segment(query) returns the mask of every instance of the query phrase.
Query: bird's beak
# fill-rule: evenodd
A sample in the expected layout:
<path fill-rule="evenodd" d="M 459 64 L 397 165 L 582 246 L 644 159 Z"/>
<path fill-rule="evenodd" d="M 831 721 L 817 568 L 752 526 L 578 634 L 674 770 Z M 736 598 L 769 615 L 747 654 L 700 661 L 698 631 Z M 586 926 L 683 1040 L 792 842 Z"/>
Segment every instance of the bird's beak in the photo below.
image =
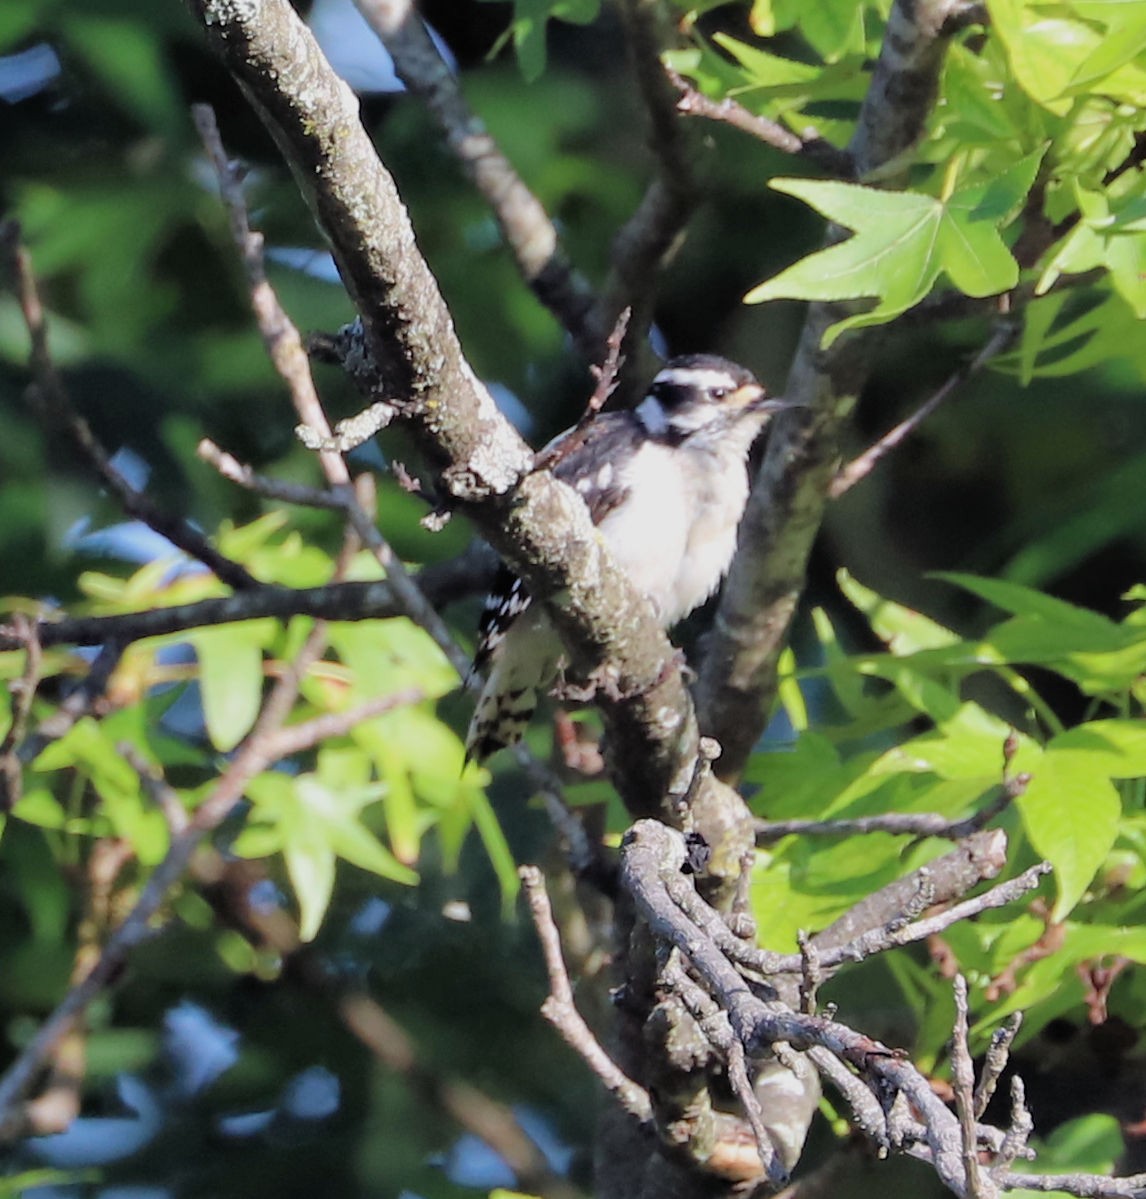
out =
<path fill-rule="evenodd" d="M 795 404 L 782 398 L 769 397 L 764 387 L 760 384 L 754 382 L 742 386 L 735 391 L 730 398 L 731 403 L 738 408 L 756 413 L 776 413 L 791 408 L 804 407 L 800 404 Z"/>
<path fill-rule="evenodd" d="M 745 384 L 738 388 L 729 395 L 725 402 L 730 409 L 755 410 L 759 404 L 767 400 L 767 393 L 763 386 L 754 382 Z"/>

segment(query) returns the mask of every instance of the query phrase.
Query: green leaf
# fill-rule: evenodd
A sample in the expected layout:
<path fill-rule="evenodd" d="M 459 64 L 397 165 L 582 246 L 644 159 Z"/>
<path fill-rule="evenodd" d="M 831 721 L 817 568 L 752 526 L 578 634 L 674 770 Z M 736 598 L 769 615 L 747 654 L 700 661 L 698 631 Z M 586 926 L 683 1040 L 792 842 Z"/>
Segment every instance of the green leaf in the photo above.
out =
<path fill-rule="evenodd" d="M 546 33 L 548 20 L 555 19 L 578 25 L 589 24 L 597 18 L 600 10 L 600 0 L 514 0 L 514 14 L 510 27 L 510 31 L 521 72 L 527 82 L 533 82 L 539 79 L 545 70 L 547 54 L 546 47 Z"/>
<path fill-rule="evenodd" d="M 1044 622 L 1069 639 L 1068 644 L 1072 647 L 1080 643 L 1091 649 L 1117 649 L 1126 644 L 1127 638 L 1120 626 L 1102 615 L 1017 583 L 957 572 L 936 572 L 933 576 L 958 586 L 1002 609 L 1019 616 L 1031 617 Z"/>
<path fill-rule="evenodd" d="M 796 28 L 814 50 L 827 62 L 835 61 L 846 53 L 864 54 L 865 50 L 865 19 L 871 6 L 851 0 L 823 0 L 811 6 L 795 0 L 753 0 L 749 21 L 754 33 L 760 38 L 772 38 L 777 32 Z"/>
<path fill-rule="evenodd" d="M 860 664 L 861 673 L 881 678 L 892 684 L 910 705 L 936 722 L 942 722 L 954 716 L 960 707 L 959 699 L 952 687 L 931 677 L 923 670 L 918 669 L 910 662 L 888 655 L 869 659 Z"/>
<path fill-rule="evenodd" d="M 196 630 L 186 637 L 195 650 L 199 665 L 199 678 L 206 728 L 212 744 L 223 753 L 233 749 L 251 729 L 260 709 L 264 684 L 263 647 L 273 627 L 273 622 L 252 621 L 213 628 Z"/>
<path fill-rule="evenodd" d="M 309 837 L 300 828 L 297 835 L 288 837 L 283 851 L 288 873 L 300 909 L 299 936 L 304 943 L 313 940 L 320 928 L 332 897 L 335 875 L 335 854 L 328 844 L 320 839 Z"/>
<path fill-rule="evenodd" d="M 515 861 L 501 825 L 484 792 L 479 788 L 470 787 L 465 790 L 473 822 L 497 876 L 501 893 L 503 917 L 508 919 L 512 914 L 516 897 L 520 888 L 520 882 Z"/>
<path fill-rule="evenodd" d="M 20 1199 L 32 1190 L 41 1189 L 52 1191 L 58 1188 L 81 1187 L 85 1184 L 97 1184 L 101 1179 L 101 1171 L 97 1169 L 69 1170 L 46 1167 L 26 1170 L 0 1179 L 0 1199 Z"/>
<path fill-rule="evenodd" d="M 958 190 L 945 201 L 916 192 L 893 192 L 833 181 L 775 179 L 771 187 L 804 200 L 832 221 L 854 230 L 854 237 L 809 256 L 747 293 L 746 304 L 781 298 L 820 300 L 877 298 L 875 306 L 831 326 L 823 337 L 825 349 L 845 330 L 884 323 L 908 310 L 925 297 L 943 272 L 966 295 L 982 297 L 1005 291 L 1018 281 L 1018 267 L 998 230 L 1011 221 L 1032 185 L 1045 150 L 1038 150 L 987 183 Z"/>
<path fill-rule="evenodd" d="M 839 792 L 858 772 L 855 765 L 844 766 L 832 743 L 819 732 L 800 733 L 790 751 L 762 751 L 750 757 L 745 779 L 760 786 L 752 800 L 753 812 L 771 819 L 820 816 L 832 796 Z"/>
<path fill-rule="evenodd" d="M 1143 199 L 1141 182 L 1132 192 L 1113 200 L 1103 191 L 1089 189 L 1076 179 L 1072 188 L 1082 220 L 1066 237 L 1045 267 L 1036 287 L 1036 295 L 1041 295 L 1051 288 L 1063 274 L 1079 274 L 1101 267 L 1109 271 L 1115 289 L 1139 319 L 1146 317 L 1146 223 L 1143 219 Z"/>
<path fill-rule="evenodd" d="M 1146 454 L 1136 454 L 1117 466 L 1086 479 L 1078 491 L 1067 490 L 1046 513 L 1043 531 L 1032 536 L 1006 565 L 1005 574 L 1010 580 L 1032 586 L 1040 586 L 1066 574 L 1100 550 L 1137 533 L 1141 527 L 1141 514 L 1136 506 L 1126 502 L 1146 475 Z"/>
<path fill-rule="evenodd" d="M 1101 37 L 1094 28 L 1069 14 L 1065 7 L 1049 10 L 1038 4 L 1028 4 L 1020 0 L 987 0 L 992 27 L 1004 44 L 1015 76 L 1023 90 L 1040 104 L 1058 115 L 1066 115 L 1073 103 L 1064 93 L 1082 66 L 1101 43 Z"/>
<path fill-rule="evenodd" d="M 1029 310 L 1045 305 L 1053 305 L 1052 311 L 1038 315 L 1030 334 L 1025 333 L 1019 354 L 997 358 L 994 365 L 998 370 L 1018 366 L 1025 380 L 1035 376 L 1049 378 L 1070 376 L 1095 366 L 1105 366 L 1113 360 L 1132 358 L 1139 345 L 1140 323 L 1119 293 L 1104 295 L 1098 290 L 1101 301 L 1077 312 L 1070 295 L 1047 295 L 1033 302 Z"/>
<path fill-rule="evenodd" d="M 837 573 L 837 582 L 842 592 L 867 619 L 872 629 L 888 646 L 893 653 L 900 655 L 958 644 L 960 640 L 957 634 L 918 612 L 886 599 L 862 584 L 842 568 Z"/>
<path fill-rule="evenodd" d="M 173 84 L 174 73 L 164 60 L 161 45 L 154 32 L 138 21 L 112 19 L 105 16 L 96 17 L 69 15 L 64 26 L 70 50 L 85 61 L 122 105 L 144 124 L 173 138 L 178 137 L 182 122 L 182 103 Z"/>
<path fill-rule="evenodd" d="M 320 774 L 306 774 L 295 777 L 272 771 L 260 775 L 248 785 L 247 793 L 253 803 L 252 822 L 236 842 L 236 850 L 249 855 L 281 849 L 300 910 L 300 936 L 309 941 L 317 934 L 332 896 L 338 857 L 380 876 L 409 886 L 419 881 L 416 873 L 395 859 L 360 819 L 362 809 L 377 802 L 381 788 L 377 783 L 332 786 Z M 337 777 L 339 764 L 325 760 L 329 750 L 320 755 L 320 767 Z"/>
<path fill-rule="evenodd" d="M 1006 723 L 973 703 L 964 703 L 955 715 L 928 732 L 919 735 L 888 751 L 873 767 L 873 771 L 885 769 L 890 765 L 903 770 L 909 762 L 912 769 L 929 771 L 946 780 L 973 780 L 986 787 L 1001 780 L 1004 743 L 1009 737 L 1014 739 L 1015 752 L 1010 768 L 1016 772 L 1036 770 L 1042 752 L 1032 739 L 1011 729 Z"/>
<path fill-rule="evenodd" d="M 1075 2 L 1076 11 L 1091 17 L 1100 16 L 1108 17 L 1106 35 L 1099 44 L 1076 68 L 1070 82 L 1070 92 L 1076 93 L 1092 85 L 1098 84 L 1126 64 L 1133 63 L 1146 49 L 1146 14 L 1139 4 L 1113 3 L 1100 4 Z"/>
<path fill-rule="evenodd" d="M 419 879 L 417 873 L 396 859 L 359 820 L 358 815 L 362 808 L 377 801 L 386 788 L 376 783 L 356 788 L 330 789 L 317 775 L 302 775 L 297 781 L 297 800 L 306 807 L 314 823 L 313 828 L 337 855 L 352 864 L 377 875 L 407 885 L 415 885 Z"/>
<path fill-rule="evenodd" d="M 1115 843 L 1121 811 L 1120 796 L 1110 780 L 1109 759 L 1106 749 L 1088 750 L 1073 735 L 1086 731 L 1080 728 L 1053 740 L 1034 769 L 1031 781 L 1016 803 L 1035 851 L 1052 863 L 1057 896 L 1053 918 L 1061 921 L 1074 908 Z"/>
<path fill-rule="evenodd" d="M 789 86 L 793 84 L 810 84 L 820 76 L 820 70 L 814 66 L 781 57 L 718 32 L 714 37 L 714 42 L 730 53 L 747 73 L 752 86 L 769 89 Z"/>

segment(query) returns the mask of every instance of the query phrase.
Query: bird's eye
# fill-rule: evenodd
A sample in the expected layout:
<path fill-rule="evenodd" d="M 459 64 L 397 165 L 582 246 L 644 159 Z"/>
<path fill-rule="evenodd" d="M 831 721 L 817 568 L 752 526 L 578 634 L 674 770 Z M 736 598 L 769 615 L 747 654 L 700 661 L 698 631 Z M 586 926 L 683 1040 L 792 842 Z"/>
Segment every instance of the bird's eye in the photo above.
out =
<path fill-rule="evenodd" d="M 730 389 L 723 387 L 716 387 L 711 390 L 711 397 L 715 400 L 724 400 L 730 393 Z"/>

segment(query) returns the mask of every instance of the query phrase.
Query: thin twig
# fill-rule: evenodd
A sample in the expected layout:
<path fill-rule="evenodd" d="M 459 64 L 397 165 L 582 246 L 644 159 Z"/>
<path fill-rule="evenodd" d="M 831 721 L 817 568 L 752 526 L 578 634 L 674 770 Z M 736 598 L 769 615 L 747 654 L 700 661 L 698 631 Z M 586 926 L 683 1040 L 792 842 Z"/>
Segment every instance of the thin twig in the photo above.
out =
<path fill-rule="evenodd" d="M 891 925 L 898 926 L 916 917 L 928 906 L 950 904 L 963 898 L 980 884 L 996 878 L 1007 865 L 1007 835 L 1002 829 L 976 832 L 947 853 L 896 879 L 860 900 L 815 936 L 814 941 L 820 952 L 852 941 L 873 929 Z"/>
<path fill-rule="evenodd" d="M 45 1063 L 46 1073 L 38 1094 L 11 1115 L 12 1128 L 21 1136 L 42 1136 L 65 1131 L 80 1113 L 84 1078 L 87 1068 L 87 1030 L 80 1023 L 55 1044 Z M 103 837 L 92 842 L 82 873 L 74 878 L 82 884 L 81 915 L 76 928 L 76 948 L 70 978 L 72 984 L 84 978 L 96 957 L 111 921 L 117 894 L 115 884 L 123 869 L 134 855 L 130 843 L 110 837 Z"/>
<path fill-rule="evenodd" d="M 356 990 L 341 996 L 336 1007 L 345 1026 L 387 1070 L 397 1073 L 414 1091 L 448 1115 L 462 1128 L 488 1145 L 513 1171 L 516 1187 L 546 1199 L 576 1199 L 581 1192 L 553 1173 L 544 1154 L 521 1125 L 513 1108 L 462 1080 L 445 1076 L 423 1059 L 411 1037 L 369 993 Z M 327 967 L 326 976 L 337 974 L 337 970 Z"/>
<path fill-rule="evenodd" d="M 675 950 L 661 951 L 665 959 L 659 975 L 660 984 L 679 997 L 702 1033 L 725 1061 L 729 1080 L 747 1119 L 755 1141 L 757 1161 L 752 1169 L 766 1176 L 772 1189 L 783 1186 L 787 1180 L 787 1172 L 771 1133 L 765 1124 L 762 1106 L 749 1077 L 744 1047 L 735 1035 L 727 1015 L 704 989 L 689 977 L 683 966 L 680 954 Z"/>
<path fill-rule="evenodd" d="M 754 1092 L 748 1072 L 744 1048 L 739 1039 L 733 1038 L 728 1048 L 727 1059 L 728 1078 L 734 1092 L 744 1110 L 753 1134 L 764 1171 L 771 1185 L 778 1188 L 786 1185 L 789 1177 L 765 1124 L 760 1103 Z"/>
<path fill-rule="evenodd" d="M 799 991 L 799 1010 L 807 1015 L 815 1014 L 817 1005 L 817 991 L 823 977 L 818 950 L 814 941 L 801 929 L 796 936 L 804 966 L 801 972 Z"/>
<path fill-rule="evenodd" d="M 727 124 L 784 153 L 809 159 L 836 177 L 851 179 L 856 174 L 851 154 L 832 145 L 813 128 L 806 129 L 802 135 L 797 135 L 780 123 L 752 112 L 731 98 L 715 101 L 701 93 L 672 68 L 665 68 L 667 76 L 680 95 L 675 106 L 682 115 L 699 117 Z"/>
<path fill-rule="evenodd" d="M 582 415 L 574 426 L 554 439 L 535 456 L 535 469 L 552 469 L 584 442 L 585 435 L 600 411 L 619 383 L 619 372 L 625 361 L 621 348 L 631 315 L 631 308 L 626 307 L 619 316 L 608 339 L 606 359 L 602 365 L 594 365 L 590 368 L 596 379 L 596 385 Z"/>
<path fill-rule="evenodd" d="M 735 882 L 735 886 L 729 910 L 726 916 L 726 923 L 735 936 L 749 943 L 755 943 L 758 932 L 757 922 L 752 910 L 751 894 L 753 873 L 756 855 L 754 850 L 749 850 L 741 856 Z M 701 741 L 715 741 L 710 738 Z"/>
<path fill-rule="evenodd" d="M 1011 1120 L 1002 1144 L 996 1152 L 996 1161 L 999 1168 L 1006 1168 L 1020 1155 L 1027 1155 L 1027 1143 L 1033 1131 L 1033 1120 L 1026 1102 L 1025 1087 L 1020 1076 L 1014 1075 L 1011 1079 Z"/>
<path fill-rule="evenodd" d="M 1005 313 L 999 320 L 990 338 L 975 356 L 954 372 L 935 393 L 910 416 L 901 422 L 861 454 L 839 470 L 832 482 L 829 491 L 830 498 L 837 499 L 874 470 L 881 460 L 905 440 L 965 383 L 980 371 L 995 357 L 1006 350 L 1013 342 L 1019 331 L 1018 323 Z"/>
<path fill-rule="evenodd" d="M 299 589 L 267 585 L 258 590 L 131 613 L 41 621 L 36 627 L 44 647 L 64 645 L 91 646 L 113 641 L 125 644 L 146 638 L 163 636 L 191 629 L 267 617 L 285 620 L 298 616 L 344 621 L 382 619 L 399 613 L 391 587 L 385 580 L 344 582 Z M 15 648 L 16 635 L 0 625 L 0 651 Z"/>
<path fill-rule="evenodd" d="M 889 949 L 924 940 L 960 921 L 1013 902 L 1038 886 L 1041 879 L 1052 867 L 1043 861 L 1022 874 L 979 895 L 922 920 L 894 921 L 869 930 L 842 944 L 818 948 L 818 969 L 829 970 L 847 962 L 859 961 Z M 747 945 L 732 934 L 718 914 L 700 897 L 686 875 L 665 879 L 665 888 L 682 912 L 709 936 L 722 952 L 739 965 L 758 972 L 766 977 L 784 974 L 803 975 L 808 965 L 804 954 L 781 954 Z"/>
<path fill-rule="evenodd" d="M 952 1080 L 956 1109 L 961 1131 L 964 1165 L 967 1181 L 967 1199 L 994 1199 L 998 1192 L 990 1179 L 980 1169 L 974 1107 L 974 1073 L 968 1042 L 968 1004 L 966 979 L 960 974 L 954 978 L 954 996 L 956 1013 L 951 1044 Z"/>
<path fill-rule="evenodd" d="M 262 235 L 251 229 L 239 171 L 228 157 L 222 142 L 213 110 L 206 104 L 192 105 L 193 120 L 218 178 L 220 193 L 228 214 L 233 238 L 240 252 L 247 279 L 253 311 L 270 360 L 288 387 L 293 405 L 302 423 L 322 436 L 330 437 L 330 428 L 313 382 L 308 358 L 296 328 L 284 311 L 266 277 Z M 326 451 L 319 454 L 323 470 L 331 485 L 347 484 L 350 478 L 348 470 L 339 454 Z"/>
<path fill-rule="evenodd" d="M 753 823 L 757 845 L 769 844 L 788 836 L 850 836 L 880 833 L 921 837 L 936 837 L 958 842 L 983 828 L 1005 810 L 1013 800 L 1024 792 L 1030 781 L 1029 774 L 1019 774 L 1004 782 L 1000 794 L 978 812 L 962 820 L 954 821 L 938 813 L 887 813 L 865 817 L 818 820 L 797 819 L 782 821 L 757 820 Z"/>
<path fill-rule="evenodd" d="M 395 611 L 409 617 L 430 635 L 454 666 L 463 682 L 480 687 L 469 671 L 469 659 L 422 590 L 393 551 L 359 501 L 340 454 L 388 423 L 394 414 L 392 405 L 377 402 L 355 416 L 339 423 L 334 437 L 314 387 L 310 367 L 296 330 L 287 317 L 265 275 L 261 236 L 250 230 L 239 178 L 226 158 L 211 109 L 197 105 L 194 118 L 215 165 L 231 219 L 232 230 L 247 267 L 254 311 L 273 361 L 290 388 L 295 408 L 303 423 L 295 432 L 319 454 L 329 486 L 323 490 L 268 480 L 206 439 L 199 444 L 199 455 L 234 483 L 273 499 L 315 507 L 340 509 L 358 537 L 384 569 Z M 543 797 L 552 820 L 565 836 L 575 871 L 604 885 L 610 874 L 587 841 L 580 823 L 563 802 L 559 781 L 531 756 L 524 764 Z M 611 344 L 607 365 L 620 350 Z"/>
<path fill-rule="evenodd" d="M 660 55 L 665 48 L 667 18 L 658 0 L 624 0 L 619 6 L 638 86 L 649 120 L 651 146 L 658 170 L 635 212 L 618 232 L 613 242 L 610 283 L 604 304 L 608 317 L 628 305 L 636 312 L 629 343 L 640 346 L 651 319 L 653 292 L 657 275 L 679 241 L 697 203 L 698 195 L 692 132 L 686 129 L 675 107 L 676 93 L 662 71 Z"/>
<path fill-rule="evenodd" d="M 1042 1174 L 1008 1173 L 999 1177 L 999 1186 L 1005 1190 L 1022 1189 L 1040 1192 L 1065 1192 L 1083 1199 L 1144 1199 L 1146 1195 L 1146 1174 L 1117 1178 L 1079 1173 L 1073 1174 Z"/>
<path fill-rule="evenodd" d="M 766 1054 L 779 1041 L 803 1050 L 818 1044 L 863 1073 L 871 1085 L 892 1095 L 902 1090 L 919 1112 L 925 1128 L 935 1170 L 946 1185 L 962 1195 L 965 1179 L 956 1121 L 914 1066 L 885 1046 L 834 1021 L 792 1012 L 781 1004 L 765 1002 L 755 996 L 731 962 L 698 926 L 686 917 L 669 894 L 668 883 L 680 874 L 685 852 L 683 838 L 658 822 L 640 819 L 626 834 L 621 857 L 622 886 L 632 895 L 638 911 L 654 936 L 667 941 L 686 954 L 711 994 L 727 1014 L 735 1033 L 751 1056 Z"/>
<path fill-rule="evenodd" d="M 235 859 L 201 848 L 192 865 L 192 874 L 222 919 L 262 952 L 268 948 L 289 962 L 290 978 L 333 1004 L 346 1029 L 389 1071 L 399 1075 L 419 1098 L 443 1112 L 462 1128 L 490 1146 L 514 1172 L 517 1187 L 547 1199 L 576 1199 L 576 1189 L 554 1174 L 543 1153 L 525 1131 L 512 1108 L 431 1064 L 419 1051 L 419 1046 L 372 995 L 347 978 L 345 972 L 319 954 L 312 944 L 302 945 L 297 922 L 285 909 L 259 903 L 252 894 L 268 876 L 263 862 Z"/>
<path fill-rule="evenodd" d="M 577 1010 L 561 950 L 560 940 L 541 872 L 534 866 L 523 866 L 519 873 L 543 953 L 549 979 L 550 993 L 542 1007 L 542 1013 L 586 1063 L 607 1089 L 628 1113 L 642 1123 L 650 1123 L 652 1116 L 652 1107 L 647 1092 L 626 1076 L 602 1048 Z"/>
<path fill-rule="evenodd" d="M 324 434 L 321 430 L 304 423 L 296 426 L 295 433 L 304 446 L 312 451 L 327 454 L 346 454 L 364 444 L 379 432 L 388 427 L 398 414 L 395 406 L 384 401 L 377 401 L 355 415 L 337 422 L 333 435 Z"/>
<path fill-rule="evenodd" d="M 880 1101 L 862 1081 L 845 1064 L 823 1046 L 812 1046 L 806 1050 L 806 1054 L 824 1079 L 838 1092 L 848 1105 L 854 1125 L 875 1147 L 879 1159 L 886 1159 L 891 1147 L 888 1118 Z"/>
<path fill-rule="evenodd" d="M 65 736 L 82 717 L 92 712 L 103 696 L 109 681 L 123 655 L 124 645 L 115 641 L 109 641 L 102 648 L 81 682 L 74 687 L 60 705 L 37 725 L 14 750 L 12 754 L 21 764 L 28 765 L 50 744 Z"/>
<path fill-rule="evenodd" d="M 625 361 L 622 348 L 632 313 L 632 308 L 627 306 L 620 313 L 607 340 L 606 347 L 606 357 L 604 363 L 591 365 L 590 370 L 596 381 L 594 391 L 588 403 L 586 411 L 581 418 L 581 423 L 587 423 L 600 411 L 618 386 L 620 373 Z"/>
<path fill-rule="evenodd" d="M 17 613 L 13 620 L 14 636 L 25 649 L 25 666 L 20 678 L 9 687 L 12 699 L 10 724 L 0 744 L 0 811 L 10 811 L 18 801 L 22 790 L 22 767 L 19 759 L 13 751 L 25 735 L 39 679 L 42 656 L 42 646 L 37 629 L 23 614 Z"/>
<path fill-rule="evenodd" d="M 422 702 L 426 697 L 422 688 L 408 688 L 393 693 L 377 696 L 339 712 L 326 713 L 297 724 L 282 727 L 269 738 L 267 752 L 276 760 L 284 759 L 335 738 L 346 735 L 361 723 L 397 709 Z"/>
<path fill-rule="evenodd" d="M 168 783 L 161 770 L 157 769 L 135 746 L 127 742 L 119 742 L 116 749 L 136 772 L 144 790 L 155 806 L 162 814 L 172 836 L 177 836 L 185 830 L 189 819 L 186 809 L 176 790 Z"/>
<path fill-rule="evenodd" d="M 829 969 L 850 961 L 858 961 L 889 949 L 924 940 L 961 921 L 1014 902 L 1037 887 L 1042 877 L 1052 871 L 1049 863 L 1041 862 L 1014 878 L 932 916 L 897 927 L 893 926 L 876 929 L 844 945 L 820 952 L 820 968 Z M 784 961 L 783 972 L 795 973 L 804 969 L 801 955 L 791 955 Z"/>
<path fill-rule="evenodd" d="M 199 458 L 213 467 L 220 475 L 245 489 L 277 502 L 309 507 L 341 510 L 344 506 L 343 500 L 329 490 L 298 483 L 276 480 L 259 474 L 209 439 L 204 438 L 199 442 L 196 452 Z"/>
<path fill-rule="evenodd" d="M 180 550 L 204 564 L 223 582 L 237 590 L 256 587 L 257 582 L 244 567 L 221 554 L 187 520 L 162 512 L 120 472 L 84 417 L 73 407 L 50 352 L 46 319 L 28 252 L 22 243 L 20 227 L 15 220 L 0 222 L 0 242 L 15 284 L 19 304 L 31 341 L 30 365 L 37 390 L 45 402 L 50 416 L 61 422 L 86 459 L 113 494 L 126 514 L 141 521 Z"/>
<path fill-rule="evenodd" d="M 724 752 L 717 773 L 727 782 L 740 775 L 772 708 L 778 682 L 778 663 L 807 578 L 808 557 L 823 518 L 828 488 L 855 404 L 869 374 L 882 330 L 855 330 L 824 348 L 824 333 L 852 308 L 823 300 L 809 306 L 784 391 L 787 400 L 807 406 L 806 411 L 786 413 L 773 427 L 741 526 L 740 547 L 727 577 L 695 693 L 700 726 L 720 739 Z M 901 162 L 905 175 L 912 160 L 908 152 L 922 137 L 938 88 L 953 22 L 966 6 L 959 0 L 895 0 L 890 8 L 883 40 L 848 148 L 860 177 Z"/>
<path fill-rule="evenodd" d="M 1010 1048 L 1022 1024 L 1022 1012 L 1013 1012 L 1006 1023 L 993 1032 L 989 1046 L 986 1052 L 974 1098 L 974 1112 L 976 1119 L 982 1119 L 1008 1061 Z"/>

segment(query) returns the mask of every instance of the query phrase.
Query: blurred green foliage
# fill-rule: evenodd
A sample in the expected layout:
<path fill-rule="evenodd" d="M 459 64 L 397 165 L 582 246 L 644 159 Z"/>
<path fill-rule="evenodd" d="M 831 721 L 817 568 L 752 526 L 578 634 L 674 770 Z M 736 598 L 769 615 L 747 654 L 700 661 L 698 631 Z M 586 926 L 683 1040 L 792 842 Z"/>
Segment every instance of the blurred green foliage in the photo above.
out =
<path fill-rule="evenodd" d="M 1004 819 L 1014 871 L 1046 856 L 1056 867 L 1043 907 L 987 914 L 944 935 L 945 948 L 971 980 L 976 1050 L 1011 1010 L 1027 1011 L 1023 1051 L 1039 1062 L 1063 1023 L 1085 1030 L 1101 968 L 1126 966 L 1104 1000 L 1112 1025 L 1139 1036 L 1144 1008 L 1140 893 L 1146 877 L 1144 690 L 1146 542 L 1145 174 L 1134 164 L 1144 136 L 1146 24 L 1131 5 L 990 0 L 991 32 L 970 29 L 951 45 L 934 114 L 894 189 L 791 176 L 802 167 L 724 127 L 705 128 L 695 148 L 708 196 L 661 287 L 657 324 L 673 350 L 723 349 L 779 386 L 799 327 L 796 307 L 741 298 L 871 298 L 848 326 L 885 324 L 939 287 L 987 297 L 1020 285 L 1022 329 L 1014 348 L 829 513 L 781 690 L 782 721 L 747 773 L 755 810 L 772 818 L 934 810 L 958 819 L 989 801 L 1009 771 L 1033 777 Z M 2 109 L 0 201 L 21 222 L 48 309 L 53 353 L 74 404 L 161 506 L 189 515 L 260 579 L 298 588 L 330 578 L 340 530 L 327 514 L 279 511 L 222 481 L 194 455 L 203 435 L 278 478 L 318 479 L 254 327 L 225 220 L 185 110 L 190 100 L 214 103 L 228 148 L 247 162 L 251 214 L 272 248 L 271 281 L 302 330 L 334 330 L 352 314 L 342 289 L 323 272 L 324 244 L 263 130 L 206 51 L 181 5 L 144 0 L 7 0 L 0 8 L 0 54 L 50 45 L 61 70 Z M 427 636 L 404 619 L 331 626 L 329 654 L 305 682 L 293 721 L 413 688 L 420 697 L 255 780 L 221 844 L 266 870 L 266 906 L 290 911 L 332 975 L 368 985 L 411 1036 L 427 1068 L 519 1105 L 542 1137 L 576 1147 L 571 1174 L 585 1181 L 593 1084 L 535 1014 L 545 986 L 529 932 L 512 913 L 516 862 L 544 854 L 548 827 L 512 767 L 462 774 L 456 676 Z M 6 1166 L 5 1193 L 97 1194 L 92 1180 L 165 1186 L 181 1195 L 475 1195 L 502 1184 L 425 1093 L 368 1057 L 324 1000 L 218 917 L 198 886 L 172 896 L 163 933 L 135 951 L 127 981 L 91 1010 L 84 1115 L 154 1126 L 134 1151 L 106 1159 L 54 1160 L 52 1145 L 24 1145 Z M 118 749 L 125 742 L 164 769 L 190 811 L 200 804 L 310 623 L 229 625 L 135 643 L 114 675 L 109 714 L 83 720 L 36 759 L 0 840 L 0 1031 L 14 1052 L 68 986 L 82 917 L 81 878 L 95 841 L 119 838 L 133 850 L 118 900 L 126 905 L 166 847 L 167 829 Z M 573 261 L 602 283 L 614 233 L 638 203 L 652 166 L 615 12 L 593 0 L 518 0 L 511 6 L 440 1 L 425 6 L 457 53 L 467 96 L 559 224 Z M 28 396 L 26 335 L 11 293 L 0 298 L 0 617 L 59 601 L 72 613 L 111 614 L 217 596 L 225 589 L 143 540 Z M 415 101 L 389 94 L 364 99 L 364 116 L 399 184 L 476 370 L 521 399 L 538 442 L 579 413 L 589 378 L 500 245 L 495 226 Z M 670 61 L 703 91 L 845 146 L 884 34 L 887 3 L 713 0 L 673 6 L 687 43 Z M 760 855 L 753 899 L 766 943 L 781 949 L 945 846 L 882 835 L 842 842 L 790 837 Z M 907 1047 L 923 1068 L 944 1072 L 950 984 L 918 949 L 865 964 L 834 987 L 843 1018 Z M 856 448 L 919 403 L 988 335 L 976 312 L 950 324 L 902 323 L 889 333 L 856 420 Z M 1079 1115 L 1090 1106 L 1124 1113 L 1078 1061 L 1055 1061 L 1074 1107 L 1032 1081 L 1036 1118 L 1048 1130 L 1046 1168 L 1107 1170 L 1120 1148 L 1108 1118 Z M 381 476 L 379 526 L 412 564 L 450 557 L 467 541 L 461 520 L 434 536 L 420 527 L 421 502 Z M 193 1089 L 171 1038 L 171 1013 L 188 1000 L 238 1036 L 233 1060 Z M 91 655 L 47 650 L 34 720 L 49 715 Z M 318 1066 L 338 1080 L 335 1106 L 305 1117 L 290 1098 Z M 625 817 L 601 782 L 569 788 L 618 832 Z M 320 369 L 319 385 L 333 418 L 357 406 L 338 373 Z M 360 470 L 409 454 L 398 431 L 355 459 Z M 823 223 L 793 196 L 858 233 L 819 254 Z M 24 655 L 6 653 L 0 678 L 19 679 Z M 464 639 L 475 615 L 471 604 L 450 615 Z M 363 558 L 350 576 L 378 574 Z"/>

